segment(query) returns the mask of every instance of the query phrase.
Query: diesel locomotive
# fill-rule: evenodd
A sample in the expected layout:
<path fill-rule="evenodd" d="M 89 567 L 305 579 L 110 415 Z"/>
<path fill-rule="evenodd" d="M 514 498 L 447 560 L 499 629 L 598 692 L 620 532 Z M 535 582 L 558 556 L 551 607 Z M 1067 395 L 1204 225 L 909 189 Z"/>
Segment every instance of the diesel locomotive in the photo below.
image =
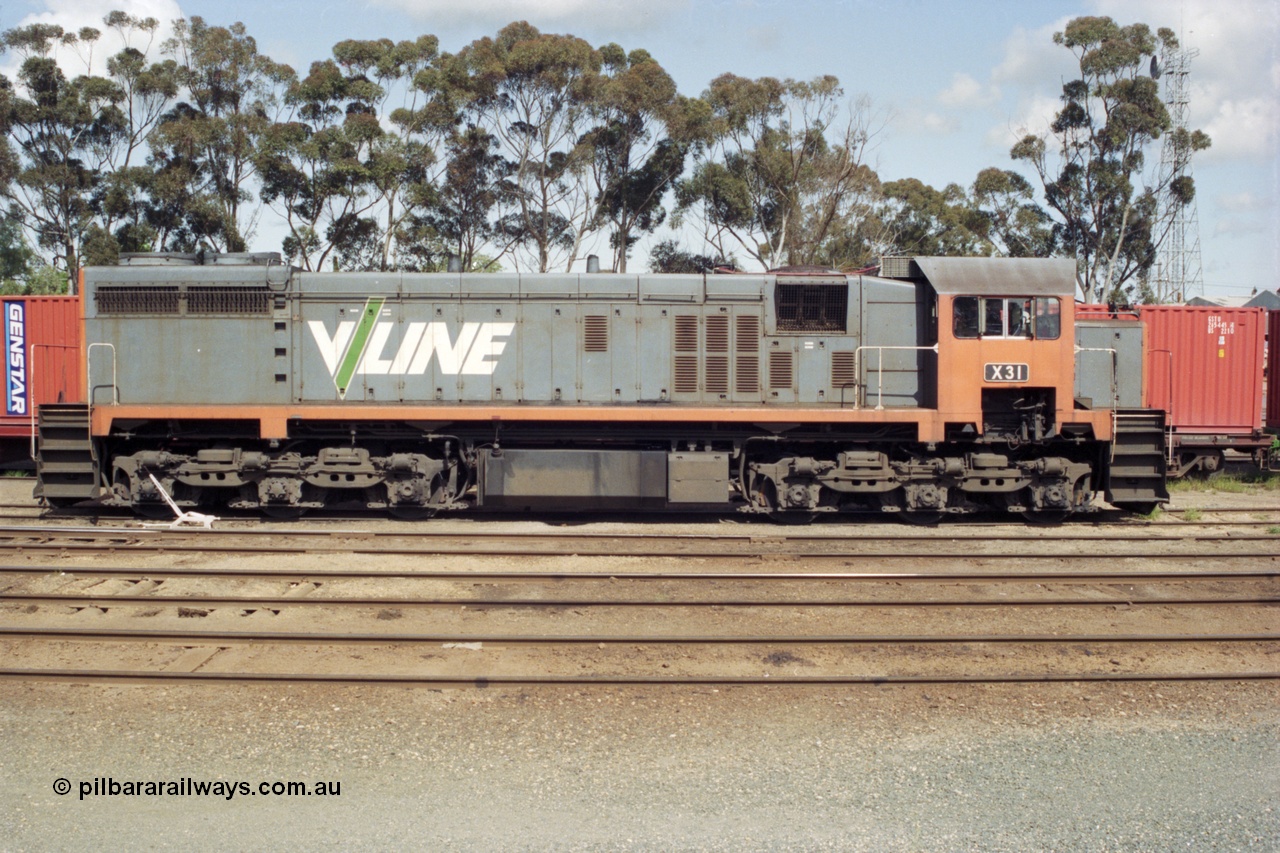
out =
<path fill-rule="evenodd" d="M 161 487 L 183 508 L 232 507 L 288 517 L 318 507 L 355 506 L 421 518 L 442 510 L 736 510 L 803 522 L 825 513 L 872 511 L 930 523 L 950 514 L 997 510 L 1049 522 L 1093 507 L 1095 494 L 1120 507 L 1144 511 L 1165 500 L 1164 413 L 1141 407 L 1141 357 L 1133 367 L 1125 330 L 1075 321 L 1075 263 L 1069 259 L 887 258 L 875 276 L 796 267 L 763 274 L 653 275 L 616 274 L 312 273 L 292 269 L 270 254 L 128 256 L 118 266 L 86 268 L 81 278 L 86 403 L 40 407 L 37 494 L 54 507 L 96 498 L 144 513 L 168 512 Z"/>

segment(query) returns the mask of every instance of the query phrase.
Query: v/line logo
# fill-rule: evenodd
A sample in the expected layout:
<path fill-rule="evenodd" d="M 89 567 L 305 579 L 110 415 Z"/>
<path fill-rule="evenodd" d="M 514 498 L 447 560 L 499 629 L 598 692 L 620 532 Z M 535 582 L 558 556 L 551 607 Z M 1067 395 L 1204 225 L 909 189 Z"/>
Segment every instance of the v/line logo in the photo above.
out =
<path fill-rule="evenodd" d="M 341 321 L 331 337 L 323 321 L 309 321 L 308 326 L 337 388 L 340 398 L 344 399 L 354 375 L 424 375 L 434 355 L 442 375 L 492 375 L 515 324 L 466 322 L 461 325 L 456 339 L 451 338 L 447 325 L 442 322 L 411 322 L 405 326 L 403 335 L 393 354 L 388 352 L 388 342 L 398 323 L 378 320 L 385 299 L 369 298 L 358 321 Z"/>

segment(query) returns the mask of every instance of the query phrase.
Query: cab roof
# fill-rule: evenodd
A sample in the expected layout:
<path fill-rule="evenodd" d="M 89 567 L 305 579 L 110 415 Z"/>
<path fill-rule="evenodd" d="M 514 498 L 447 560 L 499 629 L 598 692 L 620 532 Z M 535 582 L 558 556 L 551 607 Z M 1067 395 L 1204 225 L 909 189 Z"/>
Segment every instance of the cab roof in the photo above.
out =
<path fill-rule="evenodd" d="M 1076 262 L 1071 259 L 956 257 L 955 257 L 915 257 L 913 262 L 939 295 L 1014 296 L 1056 296 L 1072 299 L 1076 290 Z"/>

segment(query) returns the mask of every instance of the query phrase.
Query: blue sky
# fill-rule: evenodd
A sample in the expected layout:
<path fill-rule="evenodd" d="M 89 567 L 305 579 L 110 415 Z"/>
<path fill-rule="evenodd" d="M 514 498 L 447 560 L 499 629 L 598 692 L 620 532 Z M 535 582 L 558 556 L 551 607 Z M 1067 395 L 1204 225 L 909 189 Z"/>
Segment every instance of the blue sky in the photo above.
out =
<path fill-rule="evenodd" d="M 1043 132 L 1074 59 L 1051 38 L 1071 17 L 1108 14 L 1121 24 L 1140 22 L 1179 30 L 1184 46 L 1200 51 L 1191 66 L 1191 125 L 1212 135 L 1214 146 L 1193 162 L 1206 294 L 1237 297 L 1280 284 L 1280 4 L 1274 0 L 968 0 L 652 0 L 622 4 L 592 0 L 367 0 L 361 2 L 206 0 L 0 0 L 0 30 L 41 19 L 72 27 L 99 24 L 106 11 L 116 8 L 165 20 L 198 14 L 214 25 L 242 21 L 263 52 L 302 70 L 345 38 L 410 38 L 426 32 L 438 35 L 443 50 L 454 51 L 514 20 L 526 19 L 545 32 L 573 33 L 598 46 L 610 42 L 646 49 L 672 74 L 683 94 L 699 94 L 720 73 L 805 79 L 822 74 L 836 74 L 850 99 L 865 95 L 885 121 L 871 160 L 884 181 L 914 176 L 939 188 L 949 183 L 969 184 L 983 167 L 1015 168 L 1008 147 L 1026 131 Z M 256 250 L 279 249 L 265 225 Z M 0 56 L 0 71 L 11 73 L 12 58 Z M 643 266 L 643 250 L 632 261 Z"/>

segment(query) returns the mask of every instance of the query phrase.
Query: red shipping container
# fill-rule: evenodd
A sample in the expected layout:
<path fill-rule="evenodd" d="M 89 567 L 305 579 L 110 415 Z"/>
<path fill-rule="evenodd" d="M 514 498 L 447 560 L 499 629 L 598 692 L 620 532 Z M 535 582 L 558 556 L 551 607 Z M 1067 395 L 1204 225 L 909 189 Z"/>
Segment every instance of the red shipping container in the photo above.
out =
<path fill-rule="evenodd" d="M 1195 306 L 1142 306 L 1138 309 L 1145 328 L 1146 384 L 1144 395 L 1148 408 L 1164 408 L 1175 433 L 1187 435 L 1247 436 L 1258 432 L 1262 425 L 1263 374 L 1267 315 L 1266 309 Z"/>
<path fill-rule="evenodd" d="M 0 438 L 31 438 L 34 412 L 38 406 L 47 403 L 82 401 L 81 305 L 79 296 L 1 296 L 0 303 L 3 309 L 5 337 L 4 407 L 0 412 Z"/>

